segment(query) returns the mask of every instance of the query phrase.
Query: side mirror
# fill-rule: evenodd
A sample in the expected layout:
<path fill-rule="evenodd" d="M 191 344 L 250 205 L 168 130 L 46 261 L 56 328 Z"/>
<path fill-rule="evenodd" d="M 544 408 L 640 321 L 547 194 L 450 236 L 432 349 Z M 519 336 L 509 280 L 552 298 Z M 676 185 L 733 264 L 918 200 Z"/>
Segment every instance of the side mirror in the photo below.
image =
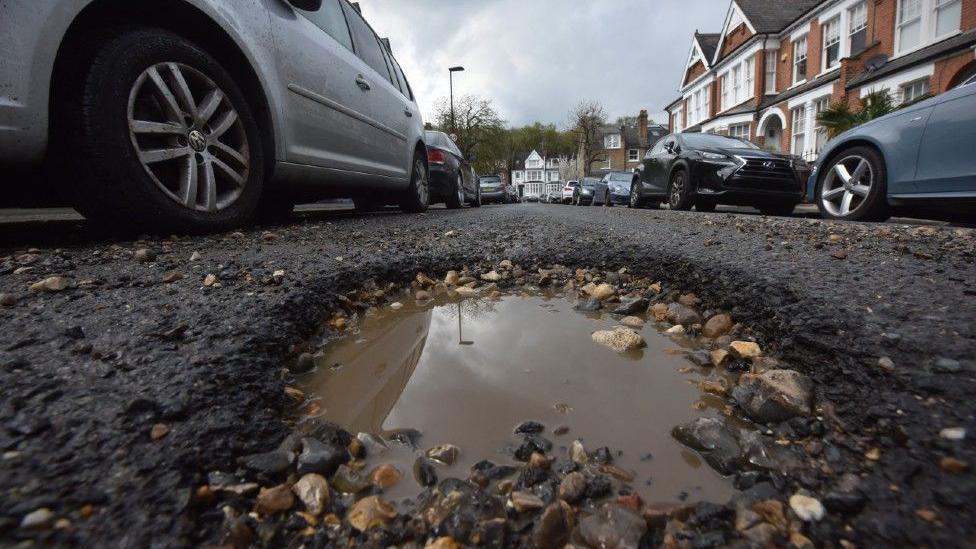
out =
<path fill-rule="evenodd" d="M 306 11 L 317 11 L 321 8 L 322 4 L 322 0 L 288 0 L 289 3 L 296 8 Z"/>

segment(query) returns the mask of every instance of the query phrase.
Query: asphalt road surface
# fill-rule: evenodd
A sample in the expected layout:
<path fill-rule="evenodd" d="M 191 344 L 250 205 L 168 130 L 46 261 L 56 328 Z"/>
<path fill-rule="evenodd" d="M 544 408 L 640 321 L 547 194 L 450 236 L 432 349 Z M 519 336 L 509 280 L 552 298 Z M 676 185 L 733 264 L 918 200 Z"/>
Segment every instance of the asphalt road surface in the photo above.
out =
<path fill-rule="evenodd" d="M 801 490 L 831 503 L 824 518 L 803 530 L 818 545 L 848 540 L 859 546 L 966 546 L 976 540 L 976 480 L 967 468 L 976 462 L 973 440 L 976 385 L 976 237 L 971 229 L 927 225 L 828 223 L 815 219 L 524 204 L 408 215 L 392 211 L 363 216 L 347 210 L 301 210 L 289 223 L 203 237 L 142 237 L 139 241 L 95 231 L 77 219 L 52 217 L 0 223 L 0 314 L 0 448 L 0 545 L 21 541 L 94 546 L 192 545 L 221 542 L 222 513 L 198 509 L 192 494 L 212 470 L 233 470 L 237 456 L 274 449 L 288 432 L 282 418 L 287 406 L 279 371 L 287 351 L 321 326 L 322 314 L 338 304 L 338 295 L 369 281 L 409 280 L 420 270 L 440 276 L 449 269 L 510 259 L 528 272 L 553 263 L 610 270 L 625 268 L 662 281 L 666 288 L 697 293 L 704 309 L 724 309 L 755 332 L 762 347 L 814 380 L 819 413 L 830 430 L 801 445 L 820 466 L 791 476 L 772 475 L 761 485 L 779 499 Z M 735 540 L 735 505 L 701 508 L 686 528 L 694 540 Z M 33 530 L 20 527 L 26 515 L 43 507 L 69 521 L 60 528 Z M 856 497 L 830 499 L 845 481 L 858 483 Z M 61 276 L 53 291 L 28 291 L 32 283 Z M 149 437 L 152 425 L 168 424 L 170 432 L 158 441 Z M 207 274 L 219 283 L 205 287 Z"/>

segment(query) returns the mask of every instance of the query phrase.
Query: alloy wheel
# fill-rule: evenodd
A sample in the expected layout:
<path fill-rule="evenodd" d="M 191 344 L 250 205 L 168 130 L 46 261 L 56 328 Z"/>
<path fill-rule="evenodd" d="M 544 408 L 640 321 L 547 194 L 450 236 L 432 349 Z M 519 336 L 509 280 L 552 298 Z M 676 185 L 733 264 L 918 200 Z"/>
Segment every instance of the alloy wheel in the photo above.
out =
<path fill-rule="evenodd" d="M 145 171 L 158 188 L 168 197 L 185 208 L 205 212 L 216 212 L 231 206 L 242 194 L 250 173 L 250 159 L 248 141 L 241 118 L 227 95 L 205 74 L 184 64 L 168 62 L 150 66 L 137 78 L 130 91 L 127 112 L 130 140 Z"/>
<path fill-rule="evenodd" d="M 425 205 L 429 204 L 429 181 L 428 181 L 426 168 L 422 160 L 418 158 L 415 163 L 414 173 L 416 178 L 415 183 L 415 190 L 419 203 Z"/>
<path fill-rule="evenodd" d="M 669 196 L 669 204 L 672 209 L 676 209 L 680 203 L 684 192 L 685 184 L 684 174 L 682 172 L 678 172 L 673 178 L 671 184 L 671 190 Z"/>
<path fill-rule="evenodd" d="M 457 181 L 457 190 L 458 202 L 462 208 L 465 203 L 465 199 L 463 185 L 463 176 L 459 174 Z"/>
<path fill-rule="evenodd" d="M 640 200 L 639 197 L 639 190 L 638 185 L 641 183 L 634 181 L 631 186 L 630 195 L 630 208 L 638 208 Z"/>
<path fill-rule="evenodd" d="M 874 179 L 874 173 L 870 163 L 866 158 L 858 155 L 851 155 L 838 160 L 826 175 L 822 186 L 820 199 L 823 206 L 832 216 L 848 216 L 866 204 Z"/>

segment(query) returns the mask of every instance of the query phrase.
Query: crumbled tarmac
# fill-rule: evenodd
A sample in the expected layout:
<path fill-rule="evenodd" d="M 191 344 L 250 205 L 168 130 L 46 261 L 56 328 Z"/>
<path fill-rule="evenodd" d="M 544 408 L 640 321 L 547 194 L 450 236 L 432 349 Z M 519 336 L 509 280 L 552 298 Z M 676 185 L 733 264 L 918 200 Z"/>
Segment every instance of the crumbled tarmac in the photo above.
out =
<path fill-rule="evenodd" d="M 509 260 L 529 272 L 555 264 L 629 270 L 664 283 L 663 291 L 694 291 L 698 310 L 722 310 L 751 328 L 760 347 L 810 379 L 824 415 L 815 421 L 785 421 L 768 425 L 773 440 L 799 441 L 817 465 L 788 473 L 745 472 L 735 479 L 742 494 L 727 505 L 701 504 L 692 509 L 628 511 L 631 500 L 606 500 L 579 517 L 558 502 L 541 509 L 529 494 L 515 497 L 530 518 L 481 521 L 483 540 L 507 532 L 562 540 L 574 520 L 583 545 L 617 540 L 697 546 L 762 543 L 788 536 L 793 544 L 966 546 L 976 535 L 970 502 L 975 494 L 973 428 L 976 236 L 968 229 L 849 224 L 753 216 L 524 205 L 419 215 L 310 214 L 291 224 L 199 238 L 106 239 L 67 223 L 0 235 L 10 245 L 0 252 L 0 369 L 5 397 L 0 408 L 0 539 L 5 545 L 31 539 L 43 544 L 136 546 L 217 544 L 224 541 L 226 517 L 198 489 L 228 481 L 207 473 L 237 469 L 240 458 L 275 451 L 290 432 L 284 419 L 291 403 L 280 374 L 286 358 L 326 321 L 323 313 L 342 307 L 341 295 L 368 282 L 405 281 L 418 273 Z M 243 497 L 260 499 L 266 511 L 286 505 L 291 493 L 226 484 Z M 357 538 L 362 542 L 407 541 L 402 534 L 441 537 L 399 516 L 402 528 L 381 528 L 382 536 Z M 380 500 L 357 503 L 356 520 L 394 521 Z M 479 494 L 453 484 L 448 491 L 479 501 Z M 314 478 L 298 498 L 314 497 Z M 355 537 L 352 521 L 337 528 Z M 337 540 L 321 533 L 320 545 Z"/>

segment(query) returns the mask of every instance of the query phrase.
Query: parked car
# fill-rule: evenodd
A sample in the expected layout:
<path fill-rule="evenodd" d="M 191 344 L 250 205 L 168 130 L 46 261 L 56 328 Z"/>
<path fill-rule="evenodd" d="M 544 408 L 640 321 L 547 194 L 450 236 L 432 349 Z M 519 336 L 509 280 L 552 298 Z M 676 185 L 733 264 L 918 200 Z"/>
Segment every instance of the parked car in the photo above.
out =
<path fill-rule="evenodd" d="M 477 176 L 470 164 L 476 158 L 466 158 L 450 137 L 446 133 L 435 131 L 426 131 L 427 157 L 430 173 L 430 203 L 443 201 L 449 209 L 457 209 L 469 204 L 473 207 L 479 207 L 481 203 L 481 190 Z"/>
<path fill-rule="evenodd" d="M 503 181 L 501 177 L 496 175 L 490 175 L 480 177 L 479 184 L 482 204 L 497 203 L 505 203 L 510 201 L 510 197 L 507 191 L 507 186 Z"/>
<path fill-rule="evenodd" d="M 584 177 L 579 187 L 575 189 L 572 203 L 577 206 L 592 205 L 596 196 L 603 198 L 608 190 L 601 178 L 597 177 Z"/>
<path fill-rule="evenodd" d="M 809 179 L 807 190 L 809 199 L 815 202 L 823 218 L 872 221 L 886 220 L 893 211 L 913 213 L 918 212 L 937 217 L 961 217 L 973 219 L 976 200 L 976 84 L 970 82 L 940 95 L 874 120 L 844 133 L 827 143 Z"/>
<path fill-rule="evenodd" d="M 299 200 L 335 197 L 386 197 L 412 213 L 427 210 L 429 196 L 423 122 L 412 90 L 388 45 L 371 28 L 357 8 L 345 0 L 296 0 L 273 2 L 227 2 L 219 0 L 189 0 L 178 2 L 110 2 L 102 0 L 50 0 L 4 4 L 0 18 L 0 49 L 10 62 L 0 63 L 0 171 L 46 175 L 52 186 L 11 184 L 19 180 L 7 177 L 3 197 L 25 189 L 42 189 L 41 202 L 50 203 L 62 192 L 83 215 L 106 224 L 186 231 L 221 230 L 244 223 L 258 215 L 282 215 Z"/>
<path fill-rule="evenodd" d="M 752 206 L 769 215 L 788 215 L 803 198 L 803 188 L 795 170 L 805 168 L 805 162 L 798 158 L 766 151 L 747 141 L 719 135 L 696 133 L 670 134 L 659 140 L 647 154 L 635 173 L 628 203 L 629 207 L 656 206 L 663 202 L 676 210 L 714 211 L 717 204 Z"/>
<path fill-rule="evenodd" d="M 541 193 L 537 191 L 525 191 L 522 198 L 523 202 L 539 202 L 541 198 Z M 529 181 L 525 183 L 524 188 L 528 189 L 533 188 L 539 189 L 544 188 L 543 182 L 539 181 Z"/>
<path fill-rule="evenodd" d="M 562 191 L 562 202 L 565 204 L 569 204 L 573 202 L 575 192 L 576 188 L 580 185 L 579 181 L 573 180 L 568 181 Z"/>
<path fill-rule="evenodd" d="M 550 192 L 547 197 L 547 202 L 550 204 L 562 204 L 562 191 Z"/>
<path fill-rule="evenodd" d="M 605 203 L 610 206 L 617 204 L 625 205 L 629 203 L 631 185 L 634 178 L 631 172 L 616 171 L 606 174 L 601 182 L 606 186 L 607 190 L 600 203 Z"/>
<path fill-rule="evenodd" d="M 514 184 L 510 184 L 506 186 L 506 193 L 509 203 L 513 204 L 517 204 L 521 201 L 519 196 L 518 189 Z"/>

